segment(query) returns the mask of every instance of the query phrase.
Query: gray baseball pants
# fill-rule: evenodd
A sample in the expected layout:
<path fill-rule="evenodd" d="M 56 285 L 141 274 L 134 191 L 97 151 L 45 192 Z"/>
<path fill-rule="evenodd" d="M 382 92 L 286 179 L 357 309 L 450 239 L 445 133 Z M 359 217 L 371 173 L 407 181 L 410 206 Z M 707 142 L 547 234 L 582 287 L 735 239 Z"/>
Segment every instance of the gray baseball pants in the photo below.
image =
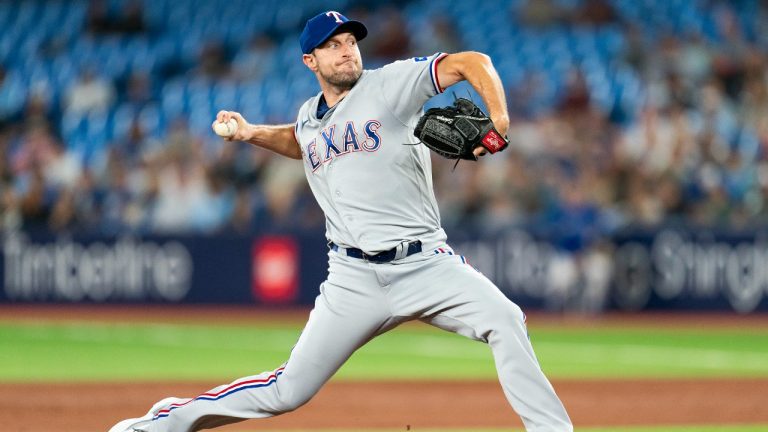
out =
<path fill-rule="evenodd" d="M 491 348 L 504 394 L 513 408 L 522 419 L 527 431 L 565 432 L 574 430 L 565 409 L 541 369 L 528 338 L 524 315 L 518 306 L 505 297 L 493 283 L 445 246 L 385 264 L 370 263 L 335 251 L 329 252 L 329 277 L 323 284 L 307 323 L 287 362 L 277 370 L 238 379 L 229 384 L 217 387 L 193 399 L 184 399 L 159 409 L 150 424 L 143 428 L 150 432 L 184 432 L 210 428 L 253 418 L 265 418 L 292 411 L 309 401 L 355 351 L 373 338 L 406 321 L 417 319 L 441 328 L 488 344 Z"/>

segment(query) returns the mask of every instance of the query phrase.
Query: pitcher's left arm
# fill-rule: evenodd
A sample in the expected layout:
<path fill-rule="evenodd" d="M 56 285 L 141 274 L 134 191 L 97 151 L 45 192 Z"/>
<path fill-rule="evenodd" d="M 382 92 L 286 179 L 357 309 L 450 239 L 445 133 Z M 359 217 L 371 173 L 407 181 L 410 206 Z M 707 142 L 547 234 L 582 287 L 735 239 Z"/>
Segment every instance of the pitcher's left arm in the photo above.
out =
<path fill-rule="evenodd" d="M 510 123 L 507 107 L 505 92 L 500 78 L 492 63 L 490 57 L 482 53 L 471 51 L 446 55 L 442 58 L 436 67 L 439 81 L 443 89 L 464 80 L 470 83 L 484 101 L 491 119 L 496 129 L 502 136 L 506 136 Z M 484 149 L 478 147 L 475 151 L 477 155 L 486 153 Z"/>

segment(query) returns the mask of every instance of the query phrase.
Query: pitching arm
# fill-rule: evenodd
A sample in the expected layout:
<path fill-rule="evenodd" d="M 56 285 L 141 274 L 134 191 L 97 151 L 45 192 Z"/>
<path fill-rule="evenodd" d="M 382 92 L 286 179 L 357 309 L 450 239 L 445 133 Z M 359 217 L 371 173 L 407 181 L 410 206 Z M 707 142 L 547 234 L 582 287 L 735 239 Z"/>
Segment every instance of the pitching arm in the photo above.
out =
<path fill-rule="evenodd" d="M 295 136 L 293 124 L 281 125 L 254 125 L 245 120 L 240 113 L 232 111 L 220 111 L 212 126 L 217 122 L 226 122 L 232 118 L 236 120 L 238 124 L 237 132 L 231 137 L 224 138 L 229 141 L 243 141 L 293 159 L 302 159 L 301 151 Z"/>

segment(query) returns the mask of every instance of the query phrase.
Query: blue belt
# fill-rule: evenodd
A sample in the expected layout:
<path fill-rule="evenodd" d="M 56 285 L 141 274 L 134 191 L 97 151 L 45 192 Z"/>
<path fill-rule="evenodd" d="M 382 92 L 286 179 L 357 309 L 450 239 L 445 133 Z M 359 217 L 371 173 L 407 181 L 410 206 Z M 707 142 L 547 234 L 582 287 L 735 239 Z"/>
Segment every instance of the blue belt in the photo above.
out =
<path fill-rule="evenodd" d="M 373 255 L 366 254 L 365 252 L 360 249 L 354 248 L 344 248 L 339 246 L 334 243 L 329 241 L 328 246 L 331 250 L 339 252 L 345 252 L 347 256 L 376 263 L 384 263 L 399 259 L 418 253 L 422 251 L 422 244 L 420 240 L 417 240 L 409 243 L 402 243 L 398 246 L 392 249 Z M 400 252 L 400 256 L 398 256 L 398 252 Z"/>

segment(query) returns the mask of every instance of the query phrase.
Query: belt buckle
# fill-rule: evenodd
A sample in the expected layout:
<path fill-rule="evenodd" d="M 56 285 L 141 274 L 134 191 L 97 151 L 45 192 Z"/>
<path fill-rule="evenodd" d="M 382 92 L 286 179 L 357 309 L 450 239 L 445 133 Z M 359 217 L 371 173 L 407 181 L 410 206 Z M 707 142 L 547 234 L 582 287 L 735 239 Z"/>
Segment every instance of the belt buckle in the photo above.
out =
<path fill-rule="evenodd" d="M 410 244 L 410 242 L 404 241 L 403 241 L 394 248 L 395 250 L 395 255 L 393 259 L 394 260 L 399 260 L 404 258 L 408 256 L 408 252 Z"/>
<path fill-rule="evenodd" d="M 375 263 L 384 263 L 402 259 L 408 256 L 411 245 L 416 242 L 403 241 L 393 248 L 375 255 L 369 255 L 363 252 L 362 260 Z"/>

